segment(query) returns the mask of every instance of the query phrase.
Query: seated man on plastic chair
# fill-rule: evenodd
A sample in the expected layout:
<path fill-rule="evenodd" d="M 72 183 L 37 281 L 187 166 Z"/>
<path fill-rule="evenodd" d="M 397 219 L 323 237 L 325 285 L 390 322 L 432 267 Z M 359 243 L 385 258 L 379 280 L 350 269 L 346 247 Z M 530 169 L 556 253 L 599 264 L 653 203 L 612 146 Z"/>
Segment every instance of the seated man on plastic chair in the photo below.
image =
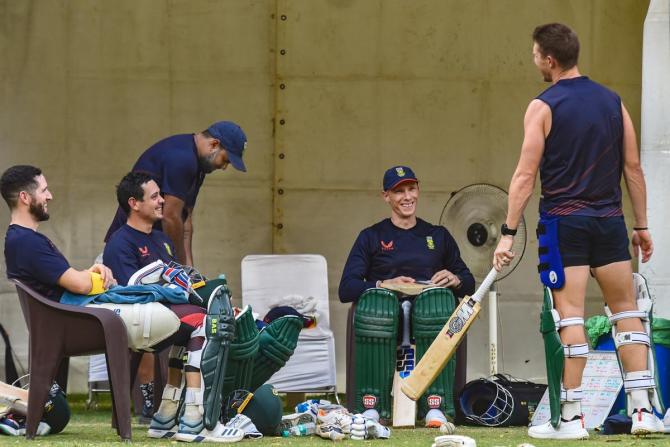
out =
<path fill-rule="evenodd" d="M 180 329 L 187 337 L 171 349 L 169 377 L 161 405 L 150 423 L 149 437 L 168 438 L 174 436 L 179 440 L 193 442 L 230 440 L 233 430 L 213 432 L 203 428 L 198 408 L 203 406 L 206 414 L 211 410 L 212 405 L 220 407 L 232 391 L 239 389 L 254 391 L 284 364 L 293 351 L 302 322 L 297 318 L 285 318 L 272 325 L 260 335 L 249 307 L 239 311 L 233 320 L 232 316 L 218 330 L 227 330 L 226 363 L 214 362 L 216 355 L 201 356 L 204 342 L 204 319 L 206 308 L 212 310 L 210 302 L 219 286 L 224 288 L 228 305 L 230 298 L 225 279 L 218 278 L 208 282 L 199 274 L 197 289 L 188 285 L 190 304 L 169 305 L 180 319 Z M 153 227 L 162 217 L 163 201 L 157 184 L 147 174 L 134 172 L 126 175 L 117 186 L 117 200 L 128 216 L 127 222 L 111 236 L 105 248 L 103 258 L 122 284 L 147 284 L 164 281 L 186 285 L 193 279 L 183 274 L 188 270 L 196 274 L 195 270 L 180 266 L 174 262 L 174 247 L 165 234 Z M 200 370 L 201 364 L 205 391 L 213 379 L 216 383 L 210 394 L 211 402 L 203 401 L 200 391 Z M 180 388 L 183 347 L 188 351 L 188 360 L 184 368 L 186 372 L 186 392 L 183 398 Z M 186 409 L 179 420 L 179 432 L 175 434 L 178 408 L 182 398 Z M 274 343 L 283 343 L 279 350 L 271 348 Z M 207 333 L 217 329 L 215 321 Z M 220 418 L 216 416 L 210 421 L 215 422 Z M 266 350 L 274 354 L 267 357 Z"/>
<path fill-rule="evenodd" d="M 117 283 L 110 269 L 101 264 L 95 264 L 90 269 L 80 271 L 71 267 L 66 259 L 49 239 L 36 231 L 40 222 L 49 219 L 48 202 L 53 198 L 41 170 L 32 166 L 14 166 L 4 172 L 0 181 L 0 190 L 11 211 L 11 222 L 6 235 L 5 252 L 7 274 L 10 279 L 19 279 L 41 294 L 57 302 L 64 302 L 67 296 L 81 299 L 81 295 L 96 295 L 119 294 L 109 289 Z M 221 407 L 220 391 L 225 367 L 225 357 L 234 329 L 232 312 L 227 287 L 221 284 L 211 294 L 207 315 L 201 314 L 200 319 L 206 317 L 201 336 L 206 336 L 207 342 L 201 349 L 203 361 L 196 359 L 196 350 L 192 351 L 193 363 L 199 365 L 204 379 L 204 398 L 200 392 L 200 379 L 198 374 L 197 391 L 187 392 L 187 403 L 182 421 L 188 422 L 185 432 L 186 439 L 208 440 L 212 437 L 239 440 L 243 435 L 242 431 L 223 427 L 219 422 Z M 189 342 L 192 334 L 176 323 L 172 337 L 158 340 L 154 348 Z M 203 402 L 205 408 L 204 418 L 198 410 Z M 192 405 L 189 410 L 189 393 L 192 397 Z M 187 420 L 192 414 L 193 422 Z"/>
<path fill-rule="evenodd" d="M 455 298 L 471 294 L 474 290 L 474 278 L 461 258 L 458 246 L 446 228 L 432 225 L 416 217 L 416 208 L 419 196 L 418 180 L 409 167 L 397 166 L 386 170 L 383 181 L 383 197 L 391 209 L 391 217 L 363 230 L 356 240 L 345 265 L 339 288 L 340 302 L 357 302 L 354 320 L 356 383 L 356 397 L 352 410 L 375 419 L 389 420 L 391 412 L 391 387 L 395 369 L 396 347 L 400 338 L 398 333 L 400 306 L 397 295 L 383 287 L 390 284 L 413 284 L 419 281 L 433 286 L 414 298 L 412 306 L 412 335 L 416 341 L 417 359 L 423 354 L 455 309 Z M 456 361 L 452 360 L 419 401 L 418 419 L 424 419 L 427 427 L 438 427 L 450 417 L 454 418 L 453 387 Z"/>

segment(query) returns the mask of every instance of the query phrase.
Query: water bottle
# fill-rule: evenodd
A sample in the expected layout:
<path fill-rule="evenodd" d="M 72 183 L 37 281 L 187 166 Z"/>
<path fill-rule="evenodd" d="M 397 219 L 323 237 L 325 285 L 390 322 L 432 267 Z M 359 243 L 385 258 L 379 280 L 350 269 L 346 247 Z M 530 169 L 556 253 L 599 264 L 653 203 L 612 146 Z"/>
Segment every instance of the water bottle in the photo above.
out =
<path fill-rule="evenodd" d="M 285 430 L 281 435 L 285 437 L 290 436 L 308 436 L 314 434 L 316 431 L 316 424 L 313 422 L 309 422 L 307 423 L 299 424 L 290 428 L 289 430 Z"/>

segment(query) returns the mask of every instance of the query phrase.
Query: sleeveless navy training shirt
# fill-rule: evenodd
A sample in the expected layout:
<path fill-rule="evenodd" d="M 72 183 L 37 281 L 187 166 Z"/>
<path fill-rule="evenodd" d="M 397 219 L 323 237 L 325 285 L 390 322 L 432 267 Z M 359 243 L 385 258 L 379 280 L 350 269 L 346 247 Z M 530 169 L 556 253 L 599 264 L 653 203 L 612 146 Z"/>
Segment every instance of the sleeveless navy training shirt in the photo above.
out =
<path fill-rule="evenodd" d="M 547 89 L 537 97 L 550 107 L 552 115 L 551 130 L 546 139 L 544 152 L 540 167 L 542 194 L 539 213 L 553 215 L 576 215 L 597 217 L 622 216 L 620 184 L 623 166 L 623 119 L 621 109 L 621 101 L 618 95 L 605 87 L 583 76 L 575 78 L 561 80 Z"/>

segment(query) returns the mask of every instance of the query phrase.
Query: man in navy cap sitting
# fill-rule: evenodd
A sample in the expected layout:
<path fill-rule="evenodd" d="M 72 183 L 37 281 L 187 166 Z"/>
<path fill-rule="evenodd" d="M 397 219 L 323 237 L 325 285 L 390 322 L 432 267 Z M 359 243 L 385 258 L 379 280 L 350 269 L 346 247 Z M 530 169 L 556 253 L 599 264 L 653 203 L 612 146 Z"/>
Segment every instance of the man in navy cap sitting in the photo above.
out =
<path fill-rule="evenodd" d="M 357 302 L 354 320 L 356 378 L 356 392 L 352 410 L 375 419 L 389 420 L 391 412 L 391 387 L 395 369 L 396 347 L 402 339 L 402 325 L 397 324 L 402 318 L 399 300 L 409 298 L 387 290 L 395 285 L 424 283 L 428 287 L 415 297 L 409 297 L 412 302 L 412 337 L 415 341 L 417 358 L 421 357 L 455 309 L 455 298 L 472 294 L 474 290 L 474 278 L 461 258 L 458 246 L 445 227 L 432 225 L 416 216 L 416 209 L 419 197 L 419 182 L 413 171 L 407 166 L 396 166 L 385 171 L 382 197 L 390 206 L 391 216 L 363 230 L 355 241 L 345 265 L 339 288 L 340 302 Z M 419 401 L 418 418 L 424 420 L 427 427 L 439 427 L 448 417 L 454 417 L 453 388 L 456 362 L 452 360 Z"/>

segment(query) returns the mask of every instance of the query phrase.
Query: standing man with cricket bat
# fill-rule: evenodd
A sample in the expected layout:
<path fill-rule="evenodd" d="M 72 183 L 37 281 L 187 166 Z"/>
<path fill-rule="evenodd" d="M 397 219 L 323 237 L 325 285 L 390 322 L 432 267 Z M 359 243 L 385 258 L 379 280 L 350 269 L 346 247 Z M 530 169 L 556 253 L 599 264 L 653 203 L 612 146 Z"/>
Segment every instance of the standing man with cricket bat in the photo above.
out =
<path fill-rule="evenodd" d="M 632 243 L 636 255 L 642 251 L 642 263 L 652 256 L 653 246 L 646 215 L 646 189 L 632 120 L 617 94 L 581 75 L 577 66 L 579 42 L 576 34 L 565 25 L 554 23 L 536 27 L 533 34 L 533 61 L 550 86 L 529 104 L 524 120 L 524 139 L 518 164 L 510 184 L 508 212 L 502 237 L 494 254 L 493 262 L 496 270 L 510 263 L 515 254 L 511 250 L 514 234 L 523 211 L 533 191 L 536 175 L 540 171 L 542 191 L 538 229 L 541 280 L 545 286 L 544 306 L 541 316 L 541 331 L 544 338 L 551 412 L 551 422 L 529 428 L 529 437 L 550 439 L 579 439 L 589 437 L 583 423 L 581 382 L 588 351 L 583 325 L 585 293 L 590 273 L 598 281 L 606 302 L 606 311 L 614 327 L 614 339 L 622 367 L 629 414 L 632 418 L 632 434 L 643 434 L 662 431 L 664 424 L 652 413 L 652 405 L 660 410 L 654 375 L 653 355 L 649 355 L 651 300 L 643 294 L 635 295 L 627 232 L 622 210 L 620 181 L 623 174 L 633 206 L 634 221 Z"/>
<path fill-rule="evenodd" d="M 384 421 L 391 418 L 391 386 L 395 371 L 396 347 L 403 342 L 402 325 L 402 312 L 398 295 L 385 288 L 417 287 L 424 283 L 435 286 L 413 298 L 411 309 L 411 338 L 415 339 L 417 360 L 422 356 L 455 308 L 455 298 L 471 294 L 474 290 L 474 278 L 461 258 L 458 246 L 446 228 L 432 225 L 416 216 L 416 209 L 419 197 L 419 184 L 414 172 L 407 166 L 396 166 L 387 170 L 384 176 L 382 197 L 391 207 L 391 216 L 362 231 L 356 240 L 345 265 L 339 288 L 340 302 L 357 302 L 354 329 L 356 341 L 355 359 L 356 371 L 356 397 L 351 409 L 366 416 Z M 428 427 L 438 427 L 450 417 L 454 417 L 453 388 L 455 362 L 452 361 L 419 401 L 418 418 L 423 419 Z"/>

